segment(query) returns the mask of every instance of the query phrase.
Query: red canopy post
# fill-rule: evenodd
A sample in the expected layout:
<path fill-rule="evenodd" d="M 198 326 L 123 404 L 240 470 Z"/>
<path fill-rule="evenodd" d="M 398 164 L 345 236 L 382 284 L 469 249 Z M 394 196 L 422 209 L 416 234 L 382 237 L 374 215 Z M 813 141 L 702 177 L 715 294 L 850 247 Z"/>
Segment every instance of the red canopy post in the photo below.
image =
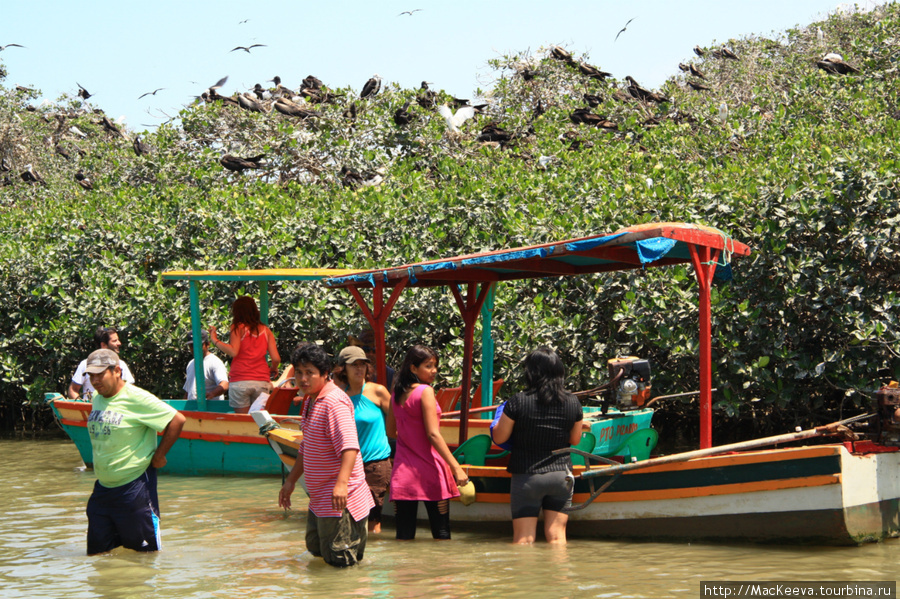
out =
<path fill-rule="evenodd" d="M 386 357 L 385 324 L 398 298 L 408 283 L 408 279 L 398 283 L 393 289 L 386 304 L 383 297 L 384 287 L 383 283 L 377 283 L 373 291 L 373 306 L 371 310 L 356 285 L 347 288 L 354 298 L 372 328 L 374 336 L 376 353 L 376 371 L 378 380 L 386 383 Z"/>
<path fill-rule="evenodd" d="M 705 449 L 712 446 L 712 387 L 711 342 L 711 301 L 710 294 L 711 284 L 720 250 L 711 251 L 711 247 L 689 244 L 690 253 L 699 287 L 699 347 L 700 393 L 700 449 Z"/>

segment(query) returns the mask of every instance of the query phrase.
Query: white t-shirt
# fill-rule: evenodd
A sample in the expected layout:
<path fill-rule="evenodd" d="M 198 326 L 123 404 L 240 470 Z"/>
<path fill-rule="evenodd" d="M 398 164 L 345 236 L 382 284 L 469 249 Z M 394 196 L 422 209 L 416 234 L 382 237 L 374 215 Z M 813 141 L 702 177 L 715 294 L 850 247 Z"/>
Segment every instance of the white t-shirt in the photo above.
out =
<path fill-rule="evenodd" d="M 79 393 L 83 396 L 89 393 L 93 393 L 95 390 L 90 381 L 89 375 L 85 371 L 87 359 L 81 361 L 77 368 L 75 373 L 72 378 L 71 382 L 82 386 Z M 126 363 L 120 359 L 119 363 L 122 373 L 122 379 L 126 382 L 134 384 L 135 380 Z"/>
<path fill-rule="evenodd" d="M 204 365 L 205 388 L 207 392 L 219 385 L 223 382 L 228 381 L 228 373 L 225 365 L 219 357 L 211 353 L 204 357 L 203 365 Z M 196 400 L 196 390 L 194 368 L 194 360 L 192 359 L 189 363 L 186 369 L 186 381 L 182 389 L 188 393 L 188 400 Z M 210 398 L 213 400 L 225 400 L 224 394 Z"/>

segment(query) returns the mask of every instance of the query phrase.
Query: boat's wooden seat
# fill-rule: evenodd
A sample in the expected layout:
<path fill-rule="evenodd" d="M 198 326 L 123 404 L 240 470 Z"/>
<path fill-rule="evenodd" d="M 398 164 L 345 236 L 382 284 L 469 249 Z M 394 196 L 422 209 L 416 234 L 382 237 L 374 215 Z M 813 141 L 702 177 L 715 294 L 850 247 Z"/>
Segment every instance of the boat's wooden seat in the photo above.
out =
<path fill-rule="evenodd" d="M 454 456 L 460 464 L 464 464 L 480 466 L 484 466 L 487 459 L 492 459 L 504 457 L 510 453 L 506 450 L 496 454 L 487 454 L 492 444 L 490 436 L 486 434 L 479 434 L 468 439 L 461 445 L 457 449 L 452 452 Z"/>
<path fill-rule="evenodd" d="M 457 403 L 462 391 L 461 387 L 454 387 L 452 388 L 443 388 L 436 391 L 435 396 L 436 401 L 440 407 L 442 412 L 452 411 Z"/>

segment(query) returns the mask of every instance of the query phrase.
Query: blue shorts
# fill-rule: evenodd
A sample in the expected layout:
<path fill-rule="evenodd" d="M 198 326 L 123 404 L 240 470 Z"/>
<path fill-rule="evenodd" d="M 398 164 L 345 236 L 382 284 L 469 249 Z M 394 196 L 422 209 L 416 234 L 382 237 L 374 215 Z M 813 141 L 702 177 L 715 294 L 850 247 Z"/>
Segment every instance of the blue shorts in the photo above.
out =
<path fill-rule="evenodd" d="M 122 486 L 111 488 L 104 487 L 97 481 L 87 505 L 88 528 L 87 539 L 87 555 L 93 555 L 108 552 L 119 546 L 143 552 L 158 551 L 161 547 L 159 524 L 159 509 L 157 493 L 157 474 L 155 468 L 149 467 L 146 472 L 135 480 Z"/>

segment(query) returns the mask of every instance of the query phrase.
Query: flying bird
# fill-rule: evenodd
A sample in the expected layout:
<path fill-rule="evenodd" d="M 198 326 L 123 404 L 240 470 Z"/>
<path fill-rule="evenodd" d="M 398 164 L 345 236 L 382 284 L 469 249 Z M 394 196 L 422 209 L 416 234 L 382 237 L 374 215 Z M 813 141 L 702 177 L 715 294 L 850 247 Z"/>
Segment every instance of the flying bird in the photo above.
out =
<path fill-rule="evenodd" d="M 260 162 L 265 156 L 265 154 L 261 154 L 257 156 L 248 158 L 242 158 L 227 154 L 220 159 L 220 164 L 227 169 L 236 172 L 241 172 L 248 169 L 257 169 L 261 168 Z"/>
<path fill-rule="evenodd" d="M 465 121 L 474 117 L 476 110 L 474 106 L 463 106 L 454 113 L 446 104 L 442 104 L 437 108 L 438 112 L 444 119 L 451 131 L 455 132 L 459 132 L 459 128 Z"/>
<path fill-rule="evenodd" d="M 138 99 L 141 99 L 146 96 L 151 95 L 156 95 L 157 92 L 165 89 L 167 88 L 158 88 L 151 92 L 147 92 L 138 97 Z"/>
<path fill-rule="evenodd" d="M 411 16 L 416 12 L 422 11 L 422 9 L 418 8 L 420 9 L 414 9 L 409 11 L 405 11 L 401 12 L 398 16 L 407 15 Z"/>
<path fill-rule="evenodd" d="M 85 100 L 89 99 L 92 95 L 86 89 L 76 82 L 76 85 L 79 87 L 78 96 Z"/>
<path fill-rule="evenodd" d="M 614 43 L 622 33 L 626 31 L 627 27 L 634 19 L 635 18 L 631 18 L 625 25 L 617 34 L 614 40 Z"/>
<path fill-rule="evenodd" d="M 239 24 L 244 24 L 250 21 L 250 19 L 244 19 L 237 24 L 241 25 Z"/>
<path fill-rule="evenodd" d="M 360 98 L 363 99 L 376 95 L 379 91 L 381 86 L 381 78 L 376 74 L 364 84 L 364 85 L 360 94 Z"/>
<path fill-rule="evenodd" d="M 12 43 L 4 45 L 0 45 L 0 52 L 4 51 L 5 50 L 10 47 L 17 47 L 24 48 L 26 47 L 19 44 L 13 43 Z"/>
<path fill-rule="evenodd" d="M 232 52 L 239 50 L 243 50 L 248 53 L 250 53 L 251 48 L 260 47 L 266 47 L 266 45 L 262 44 L 253 44 L 252 46 L 246 47 L 242 46 L 238 46 L 229 51 Z"/>

